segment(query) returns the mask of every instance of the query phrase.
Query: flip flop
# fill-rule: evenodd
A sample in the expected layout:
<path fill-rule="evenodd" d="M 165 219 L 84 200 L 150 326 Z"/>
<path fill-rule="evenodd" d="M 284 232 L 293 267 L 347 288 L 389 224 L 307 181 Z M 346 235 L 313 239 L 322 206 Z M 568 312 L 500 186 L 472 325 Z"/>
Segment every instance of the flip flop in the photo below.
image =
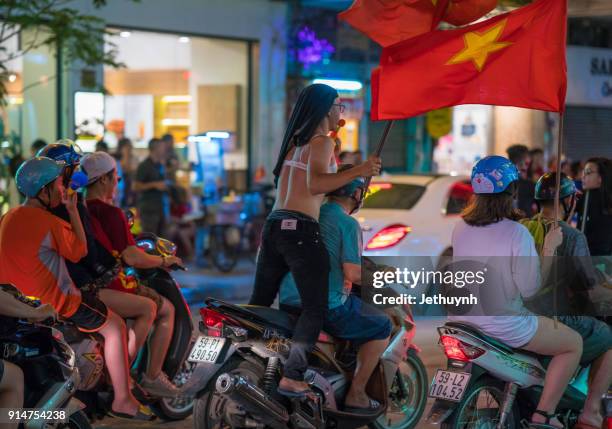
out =
<path fill-rule="evenodd" d="M 369 398 L 369 407 L 356 407 L 344 406 L 344 412 L 351 413 L 351 414 L 370 415 L 376 414 L 380 410 L 381 404 L 377 401 Z"/>
<path fill-rule="evenodd" d="M 278 387 L 277 392 L 281 395 L 291 398 L 303 398 L 310 395 L 313 395 L 314 393 L 311 389 L 307 389 L 300 391 L 293 391 L 285 389 Z"/>
<path fill-rule="evenodd" d="M 139 404 L 139 409 L 135 415 L 113 411 L 111 410 L 108 414 L 113 417 L 131 420 L 144 421 L 152 421 L 157 417 L 153 413 L 149 408 Z"/>

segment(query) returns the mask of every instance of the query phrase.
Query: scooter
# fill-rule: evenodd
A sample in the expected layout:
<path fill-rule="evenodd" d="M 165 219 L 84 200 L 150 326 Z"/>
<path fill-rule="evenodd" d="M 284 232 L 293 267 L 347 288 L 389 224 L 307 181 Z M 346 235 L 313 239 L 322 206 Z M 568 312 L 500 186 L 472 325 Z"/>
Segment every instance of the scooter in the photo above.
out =
<path fill-rule="evenodd" d="M 25 429 L 61 428 L 84 429 L 91 429 L 91 425 L 84 411 L 85 405 L 74 397 L 80 379 L 78 369 L 75 364 L 75 353 L 65 341 L 61 332 L 53 327 L 55 323 L 48 321 L 33 324 L 20 319 L 5 317 L 0 317 L 0 342 L 1 358 L 11 362 L 23 369 L 25 386 L 24 407 L 34 409 L 45 419 L 29 419 L 23 424 Z M 11 285 L 0 285 L 3 290 L 12 294 L 18 300 L 34 307 L 41 305 L 38 301 L 27 298 Z"/>
<path fill-rule="evenodd" d="M 336 339 L 322 332 L 310 358 L 305 378 L 316 395 L 316 400 L 287 399 L 277 393 L 280 371 L 286 359 L 296 316 L 287 312 L 266 307 L 231 304 L 217 299 L 209 298 L 201 310 L 200 335 L 188 358 L 203 363 L 193 375 L 208 380 L 207 387 L 198 393 L 194 408 L 194 429 L 209 429 L 219 427 L 288 428 L 336 428 L 349 429 L 369 425 L 374 428 L 410 429 L 416 426 L 424 410 L 426 402 L 427 372 L 412 341 L 417 330 L 409 306 L 392 307 L 385 310 L 394 324 L 390 342 L 368 384 L 367 393 L 383 405 L 377 412 L 367 415 L 343 412 L 343 399 L 348 390 L 355 365 L 356 350 L 349 342 Z"/>
<path fill-rule="evenodd" d="M 180 396 L 169 398 L 155 397 L 140 388 L 135 389 L 134 393 L 140 401 L 150 406 L 158 416 L 166 420 L 182 420 L 191 415 L 193 408 L 193 394 L 188 394 L 182 389 L 190 381 L 199 386 L 198 380 L 190 380 L 197 363 L 187 361 L 186 357 L 192 345 L 193 324 L 189 308 L 182 294 L 179 286 L 168 271 L 160 268 L 137 270 L 128 267 L 127 274 L 135 274 L 141 282 L 154 289 L 172 303 L 175 309 L 175 320 L 173 337 L 162 369 L 181 390 Z M 77 396 L 87 405 L 87 411 L 92 419 L 104 417 L 110 410 L 112 399 L 112 391 L 106 377 L 103 350 L 103 338 L 97 334 L 84 334 L 74 327 L 65 327 L 64 335 L 76 354 L 76 364 L 81 374 L 81 381 L 78 386 Z M 136 237 L 137 246 L 149 254 L 170 256 L 176 254 L 176 244 L 146 232 Z M 145 371 L 149 350 L 147 344 L 140 352 L 131 369 L 133 377 L 137 382 Z M 170 269 L 179 269 L 182 267 L 175 266 Z"/>
<path fill-rule="evenodd" d="M 473 427 L 502 428 L 520 428 L 522 423 L 529 421 L 541 394 L 546 373 L 545 367 L 549 358 L 519 349 L 514 349 L 503 343 L 484 334 L 471 325 L 455 322 L 449 322 L 438 328 L 440 343 L 448 359 L 447 369 L 438 369 L 431 383 L 428 396 L 436 399 L 428 416 L 428 421 L 433 424 L 439 424 L 448 429 Z M 565 427 L 574 427 L 587 395 L 588 367 L 581 366 L 568 386 L 557 408 L 559 418 Z M 604 410 L 612 410 L 612 396 L 608 395 L 604 400 Z"/>

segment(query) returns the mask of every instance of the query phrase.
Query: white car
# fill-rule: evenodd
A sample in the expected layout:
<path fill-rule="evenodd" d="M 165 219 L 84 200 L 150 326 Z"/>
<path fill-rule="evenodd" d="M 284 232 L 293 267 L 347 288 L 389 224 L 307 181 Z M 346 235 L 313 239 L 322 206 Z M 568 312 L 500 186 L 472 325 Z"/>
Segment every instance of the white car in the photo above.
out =
<path fill-rule="evenodd" d="M 472 194 L 469 178 L 465 176 L 407 175 L 388 175 L 374 178 L 370 186 L 370 193 L 364 202 L 363 207 L 355 216 L 360 223 L 363 233 L 364 256 L 430 256 L 436 265 L 439 256 L 450 254 L 451 248 L 451 236 L 454 226 L 459 219 L 459 214 Z"/>

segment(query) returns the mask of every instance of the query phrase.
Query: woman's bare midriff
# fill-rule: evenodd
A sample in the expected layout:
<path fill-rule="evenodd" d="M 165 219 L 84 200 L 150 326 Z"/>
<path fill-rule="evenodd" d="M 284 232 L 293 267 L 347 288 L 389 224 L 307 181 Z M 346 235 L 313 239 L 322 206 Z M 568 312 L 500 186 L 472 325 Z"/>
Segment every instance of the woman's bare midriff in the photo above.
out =
<path fill-rule="evenodd" d="M 307 171 L 297 168 L 284 165 L 282 169 L 279 177 L 276 200 L 273 210 L 288 210 L 300 212 L 318 220 L 321 205 L 325 197 L 323 194 L 317 195 L 312 195 L 309 190 L 307 184 Z M 303 161 L 308 159 L 309 145 L 291 149 L 286 160 Z"/>

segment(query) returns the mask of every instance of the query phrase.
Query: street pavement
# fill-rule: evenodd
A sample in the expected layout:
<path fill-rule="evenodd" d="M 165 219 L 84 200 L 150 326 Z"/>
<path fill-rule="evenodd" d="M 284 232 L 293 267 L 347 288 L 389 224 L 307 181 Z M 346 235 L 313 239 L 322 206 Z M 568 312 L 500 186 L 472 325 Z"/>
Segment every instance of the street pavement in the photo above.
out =
<path fill-rule="evenodd" d="M 237 303 L 243 303 L 248 301 L 252 288 L 254 272 L 254 264 L 244 260 L 230 273 L 224 274 L 213 268 L 205 268 L 191 267 L 187 272 L 178 272 L 174 274 L 181 287 L 186 300 L 191 308 L 194 326 L 198 327 L 199 317 L 198 309 L 204 304 L 206 297 L 214 297 Z M 420 349 L 420 356 L 428 370 L 428 381 L 432 378 L 433 374 L 437 368 L 446 367 L 446 358 L 437 344 L 438 338 L 436 327 L 443 323 L 443 319 L 438 317 L 418 317 L 415 343 Z M 109 417 L 94 423 L 95 428 L 121 429 L 126 428 L 190 429 L 194 427 L 192 417 L 178 422 L 166 422 L 159 420 L 152 422 L 134 422 Z M 424 420 L 433 401 L 429 400 L 422 420 L 417 429 L 432 429 L 434 425 L 427 425 Z"/>

